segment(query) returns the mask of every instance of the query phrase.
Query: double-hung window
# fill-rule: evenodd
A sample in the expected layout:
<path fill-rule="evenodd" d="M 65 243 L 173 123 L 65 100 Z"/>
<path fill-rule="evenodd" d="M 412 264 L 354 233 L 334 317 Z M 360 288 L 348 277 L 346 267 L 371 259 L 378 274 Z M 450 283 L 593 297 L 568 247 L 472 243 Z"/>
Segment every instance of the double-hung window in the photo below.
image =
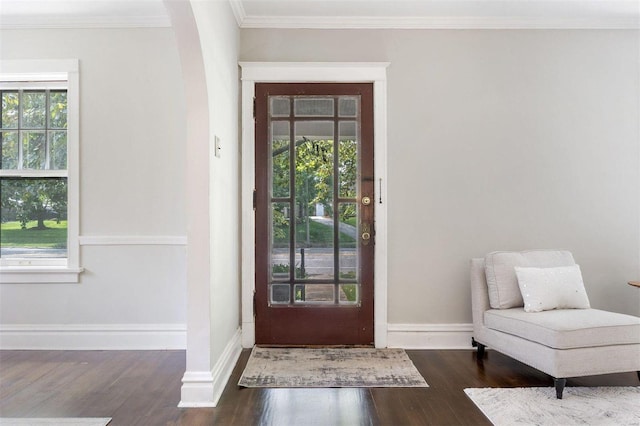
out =
<path fill-rule="evenodd" d="M 1 61 L 0 67 L 0 283 L 53 282 L 78 282 L 79 264 L 78 148 L 79 126 L 78 62 L 74 60 L 55 61 Z"/>

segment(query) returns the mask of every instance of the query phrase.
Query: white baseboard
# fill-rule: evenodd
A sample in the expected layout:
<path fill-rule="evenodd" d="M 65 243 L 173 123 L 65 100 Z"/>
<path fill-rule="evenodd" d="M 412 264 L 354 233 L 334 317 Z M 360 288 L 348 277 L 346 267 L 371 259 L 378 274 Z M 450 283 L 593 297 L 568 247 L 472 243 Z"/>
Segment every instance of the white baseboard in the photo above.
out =
<path fill-rule="evenodd" d="M 204 407 L 215 407 L 226 385 L 240 355 L 242 350 L 241 339 L 241 331 L 239 327 L 238 329 L 226 346 L 223 352 L 211 371 L 192 372 L 186 371 L 182 380 L 181 400 L 178 406 L 183 408 Z"/>
<path fill-rule="evenodd" d="M 416 349 L 470 349 L 473 326 L 472 324 L 388 324 L 387 329 L 387 347 L 393 348 Z"/>
<path fill-rule="evenodd" d="M 211 371 L 187 371 L 184 375 L 182 381 L 183 384 L 181 388 L 181 400 L 177 406 L 183 408 L 206 407 L 215 407 L 215 405 L 212 397 L 214 392 L 213 387 L 213 377 Z"/>
<path fill-rule="evenodd" d="M 255 344 L 255 322 L 242 322 L 242 348 L 252 348 Z"/>
<path fill-rule="evenodd" d="M 17 324 L 15 325 L 0 325 L 0 348 L 7 350 L 153 350 L 186 349 L 186 325 L 182 324 L 48 324 Z"/>
<path fill-rule="evenodd" d="M 242 351 L 242 343 L 241 345 L 242 335 L 241 330 L 239 327 L 236 332 L 226 347 L 218 361 L 212 370 L 213 384 L 213 402 L 215 407 L 229 379 Z"/>

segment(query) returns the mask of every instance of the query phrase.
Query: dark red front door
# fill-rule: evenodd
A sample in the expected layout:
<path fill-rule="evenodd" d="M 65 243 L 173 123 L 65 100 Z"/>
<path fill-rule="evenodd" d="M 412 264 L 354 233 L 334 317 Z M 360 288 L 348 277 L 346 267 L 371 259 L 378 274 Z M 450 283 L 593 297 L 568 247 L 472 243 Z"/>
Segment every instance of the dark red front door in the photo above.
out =
<path fill-rule="evenodd" d="M 374 195 L 373 120 L 373 84 L 306 83 L 300 84 L 265 83 L 256 85 L 256 295 L 255 303 L 256 343 L 266 345 L 373 345 Z"/>

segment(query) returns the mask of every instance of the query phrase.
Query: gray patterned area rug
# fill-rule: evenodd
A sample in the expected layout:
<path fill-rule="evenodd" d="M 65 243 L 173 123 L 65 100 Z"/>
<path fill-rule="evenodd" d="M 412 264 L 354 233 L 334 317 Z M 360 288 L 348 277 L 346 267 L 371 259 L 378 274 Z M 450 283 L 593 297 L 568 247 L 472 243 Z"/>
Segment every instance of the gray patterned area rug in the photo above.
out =
<path fill-rule="evenodd" d="M 610 426 L 640 425 L 640 387 L 565 387 L 562 400 L 556 399 L 554 387 L 534 387 L 532 388 L 469 388 L 464 391 L 485 415 L 495 426 L 512 425 L 587 425 Z"/>
<path fill-rule="evenodd" d="M 238 385 L 246 387 L 303 388 L 336 387 L 429 387 L 408 357 L 404 350 L 399 349 L 349 348 L 266 348 L 254 347 Z"/>

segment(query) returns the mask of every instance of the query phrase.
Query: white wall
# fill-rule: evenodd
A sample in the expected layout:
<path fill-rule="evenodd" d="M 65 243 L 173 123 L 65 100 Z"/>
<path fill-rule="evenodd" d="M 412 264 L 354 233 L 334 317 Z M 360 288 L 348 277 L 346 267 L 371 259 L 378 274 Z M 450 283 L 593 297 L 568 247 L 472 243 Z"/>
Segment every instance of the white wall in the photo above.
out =
<path fill-rule="evenodd" d="M 78 284 L 0 284 L 0 317 L 3 333 L 3 348 L 11 347 L 11 339 L 30 340 L 16 332 L 33 333 L 43 329 L 49 330 L 49 338 L 35 337 L 32 346 L 73 345 L 73 340 L 56 341 L 56 336 L 78 328 L 77 347 L 92 347 L 94 340 L 83 340 L 83 335 L 104 333 L 103 347 L 125 347 L 126 333 L 131 332 L 138 336 L 131 343 L 140 347 L 185 347 L 186 302 L 185 241 L 186 229 L 184 192 L 185 188 L 185 100 L 177 49 L 171 28 L 158 29 L 131 29 L 5 30 L 0 33 L 2 41 L 2 59 L 45 59 L 78 58 L 80 65 L 80 189 L 81 243 L 81 266 L 85 268 Z"/>
<path fill-rule="evenodd" d="M 582 269 L 593 307 L 640 315 L 640 293 L 626 282 L 640 277 L 640 178 L 639 33 L 631 30 L 571 31 L 271 30 L 242 30 L 240 60 L 245 61 L 389 61 L 388 80 L 389 324 L 467 324 L 471 322 L 468 260 L 494 250 L 516 250 L 532 248 L 565 248 L 571 250 Z"/>

